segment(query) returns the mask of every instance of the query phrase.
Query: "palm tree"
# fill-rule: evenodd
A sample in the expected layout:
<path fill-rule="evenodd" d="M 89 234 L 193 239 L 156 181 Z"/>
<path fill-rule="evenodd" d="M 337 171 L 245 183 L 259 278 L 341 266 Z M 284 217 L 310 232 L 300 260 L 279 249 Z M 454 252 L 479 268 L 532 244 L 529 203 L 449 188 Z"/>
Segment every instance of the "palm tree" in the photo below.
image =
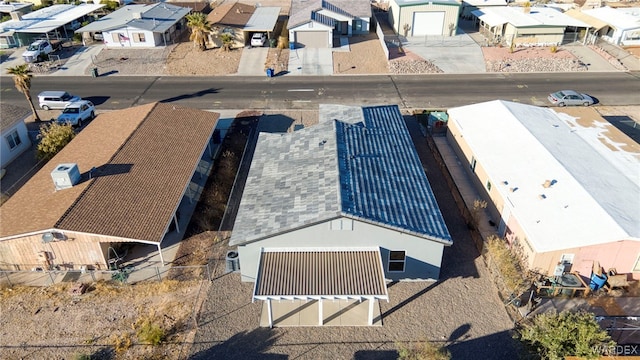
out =
<path fill-rule="evenodd" d="M 200 12 L 197 12 L 186 15 L 187 25 L 190 29 L 191 33 L 189 39 L 203 51 L 206 49 L 207 38 L 212 29 L 211 25 L 207 19 L 207 15 Z"/>
<path fill-rule="evenodd" d="M 224 51 L 230 51 L 234 41 L 234 39 L 232 35 L 228 33 L 224 33 L 220 36 L 221 42 L 222 40 L 222 45 L 221 49 Z"/>
<path fill-rule="evenodd" d="M 35 121 L 41 121 L 36 110 L 32 100 L 30 92 L 32 75 L 31 76 L 31 71 L 28 67 L 28 64 L 22 64 L 7 69 L 7 73 L 13 76 L 14 83 L 16 88 L 19 92 L 24 94 L 30 105 Z"/>

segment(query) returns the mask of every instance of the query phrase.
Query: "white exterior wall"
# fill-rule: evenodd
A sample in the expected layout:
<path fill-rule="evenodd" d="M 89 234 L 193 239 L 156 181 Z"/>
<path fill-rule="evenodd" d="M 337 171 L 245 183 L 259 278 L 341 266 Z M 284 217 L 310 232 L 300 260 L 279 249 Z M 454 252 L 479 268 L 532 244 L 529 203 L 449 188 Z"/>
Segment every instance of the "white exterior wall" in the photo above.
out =
<path fill-rule="evenodd" d="M 107 47 L 113 48 L 130 47 L 154 47 L 158 44 L 163 46 L 161 34 L 134 28 L 127 28 L 125 29 L 120 29 L 107 32 L 103 32 L 103 41 Z M 118 34 L 122 34 L 129 40 L 118 40 Z M 140 34 L 144 37 L 144 41 L 138 41 L 136 35 L 136 34 Z"/>
<path fill-rule="evenodd" d="M 457 28 L 460 8 L 452 5 L 441 5 L 437 4 L 429 5 L 428 4 L 422 5 L 399 7 L 395 2 L 391 2 L 389 12 L 389 22 L 393 29 L 399 34 L 404 35 L 404 27 L 406 23 L 413 29 L 414 12 L 445 12 L 444 23 L 444 27 L 441 35 L 450 36 L 449 25 L 452 24 Z M 411 36 L 411 29 L 408 35 Z"/>
<path fill-rule="evenodd" d="M 393 281 L 406 280 L 438 280 L 444 245 L 437 242 L 362 222 L 344 219 L 344 226 L 350 228 L 348 224 L 353 223 L 352 230 L 331 230 L 331 222 L 323 223 L 276 236 L 271 238 L 243 245 L 238 247 L 240 267 L 243 281 L 255 282 L 260 258 L 261 248 L 280 248 L 284 247 L 297 248 L 327 248 L 380 246 L 381 254 L 386 278 Z M 397 251 L 406 251 L 405 272 L 388 272 L 389 251 Z"/>
<path fill-rule="evenodd" d="M 332 33 L 333 29 L 325 25 L 313 22 L 309 22 L 296 27 L 289 30 L 289 42 L 293 41 L 297 43 L 296 32 L 314 31 L 317 32 L 321 31 L 325 31 L 328 40 L 329 48 L 333 48 L 333 38 Z"/>
<path fill-rule="evenodd" d="M 4 168 L 6 166 L 31 146 L 31 142 L 29 138 L 27 129 L 24 121 L 17 121 L 14 125 L 2 130 L 1 136 L 0 155 L 0 168 Z M 20 144 L 11 149 L 8 137 L 13 135 L 11 134 L 17 134 L 20 140 Z"/>

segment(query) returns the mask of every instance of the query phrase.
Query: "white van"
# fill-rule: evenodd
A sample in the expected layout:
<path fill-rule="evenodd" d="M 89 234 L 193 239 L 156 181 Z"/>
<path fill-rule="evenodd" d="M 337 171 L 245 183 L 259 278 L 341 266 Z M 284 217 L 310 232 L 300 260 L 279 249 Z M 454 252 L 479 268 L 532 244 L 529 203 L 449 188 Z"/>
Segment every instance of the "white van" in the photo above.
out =
<path fill-rule="evenodd" d="M 81 100 L 79 96 L 72 95 L 64 91 L 43 91 L 38 96 L 39 105 L 43 110 L 58 109 L 64 109 L 68 105 L 76 101 Z"/>

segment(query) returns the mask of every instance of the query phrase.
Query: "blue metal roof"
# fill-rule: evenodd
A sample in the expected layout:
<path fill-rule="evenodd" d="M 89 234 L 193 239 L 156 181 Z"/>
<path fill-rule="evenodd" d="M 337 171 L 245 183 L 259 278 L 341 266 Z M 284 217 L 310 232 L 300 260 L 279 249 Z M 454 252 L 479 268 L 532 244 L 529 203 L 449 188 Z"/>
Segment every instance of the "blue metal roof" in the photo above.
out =
<path fill-rule="evenodd" d="M 336 129 L 342 212 L 360 219 L 376 222 L 446 242 L 452 241 L 419 158 L 398 107 L 394 106 L 363 107 L 364 123 L 351 124 L 336 121 Z"/>

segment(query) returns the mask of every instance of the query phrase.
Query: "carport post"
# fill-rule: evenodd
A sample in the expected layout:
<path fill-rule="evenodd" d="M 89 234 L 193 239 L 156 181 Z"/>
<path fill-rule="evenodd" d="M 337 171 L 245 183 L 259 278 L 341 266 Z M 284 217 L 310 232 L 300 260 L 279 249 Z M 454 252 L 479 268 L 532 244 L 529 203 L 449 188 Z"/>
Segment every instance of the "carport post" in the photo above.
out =
<path fill-rule="evenodd" d="M 272 306 L 271 299 L 267 299 L 267 311 L 269 326 L 271 328 L 273 328 Z"/>
<path fill-rule="evenodd" d="M 162 266 L 166 266 L 165 265 L 162 252 L 161 248 L 161 244 L 159 243 L 157 244 L 160 258 L 162 265 Z"/>
<path fill-rule="evenodd" d="M 370 298 L 368 299 L 369 303 L 368 320 L 368 324 L 369 326 L 373 325 L 373 315 L 374 303 L 374 299 L 372 298 Z"/>
<path fill-rule="evenodd" d="M 318 308 L 319 312 L 318 317 L 318 324 L 319 326 L 323 326 L 323 300 L 321 299 L 319 299 L 318 304 L 319 304 Z"/>

